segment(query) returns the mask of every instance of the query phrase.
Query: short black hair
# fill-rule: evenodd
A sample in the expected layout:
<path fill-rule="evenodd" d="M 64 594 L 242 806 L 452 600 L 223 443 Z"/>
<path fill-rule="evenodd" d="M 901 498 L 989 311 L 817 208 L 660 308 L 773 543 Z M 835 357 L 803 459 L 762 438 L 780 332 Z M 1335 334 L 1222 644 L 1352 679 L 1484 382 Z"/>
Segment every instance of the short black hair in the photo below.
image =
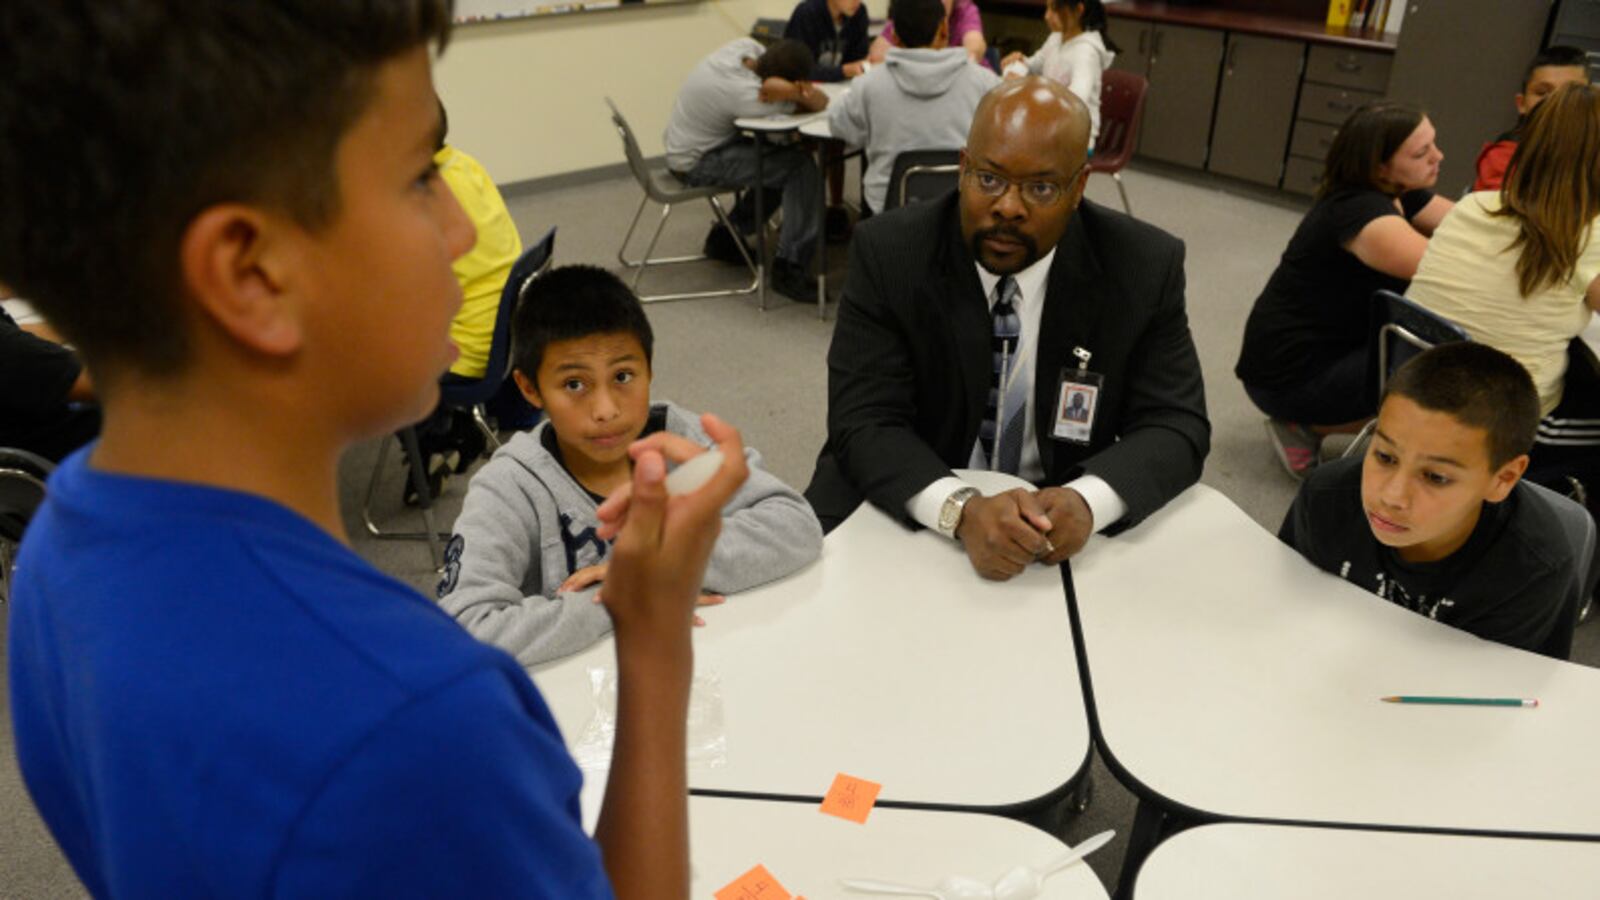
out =
<path fill-rule="evenodd" d="M 894 22 L 894 32 L 901 46 L 907 48 L 924 48 L 930 46 L 937 35 L 939 27 L 946 17 L 942 0 L 891 0 L 888 17 Z"/>
<path fill-rule="evenodd" d="M 1555 45 L 1543 49 L 1535 56 L 1526 69 L 1523 82 L 1525 88 L 1537 69 L 1547 67 L 1572 67 L 1589 68 L 1589 60 L 1587 52 L 1580 48 L 1567 45 Z"/>
<path fill-rule="evenodd" d="M 647 364 L 653 361 L 653 331 L 640 301 L 622 280 L 610 271 L 591 265 L 569 265 L 554 268 L 530 282 L 515 309 L 512 326 L 513 367 L 534 382 L 546 350 L 550 343 L 602 334 L 630 333 L 637 338 L 643 349 Z"/>
<path fill-rule="evenodd" d="M 100 379 L 120 365 L 157 375 L 178 372 L 189 358 L 189 338 L 180 315 L 179 241 L 196 213 L 224 201 L 271 206 L 311 229 L 330 224 L 340 207 L 334 152 L 342 136 L 370 103 L 379 66 L 414 47 L 448 40 L 453 0 L 54 0 L 0 1 L 0 45 L 7 49 L 0 85 L 0 277 L 34 302 L 46 319 L 81 351 Z"/>
<path fill-rule="evenodd" d="M 780 39 L 771 44 L 756 61 L 754 71 L 761 78 L 777 77 L 793 82 L 810 79 L 815 62 L 814 54 L 808 46 L 796 40 L 788 39 Z"/>
<path fill-rule="evenodd" d="M 1541 414 L 1540 400 L 1534 382 L 1525 367 L 1511 356 L 1488 345 L 1469 342 L 1454 342 L 1433 347 L 1404 364 L 1386 383 L 1383 398 L 1403 396 L 1426 410 L 1448 414 L 1464 425 L 1486 430 L 1491 469 L 1496 469 L 1532 448 Z"/>

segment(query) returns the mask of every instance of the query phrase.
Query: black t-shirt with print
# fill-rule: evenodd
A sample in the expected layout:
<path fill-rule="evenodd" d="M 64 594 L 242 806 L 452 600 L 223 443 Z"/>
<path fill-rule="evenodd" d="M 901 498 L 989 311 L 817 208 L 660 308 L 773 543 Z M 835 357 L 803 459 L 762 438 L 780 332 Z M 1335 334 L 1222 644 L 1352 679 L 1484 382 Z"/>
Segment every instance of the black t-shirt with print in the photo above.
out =
<path fill-rule="evenodd" d="M 1394 197 L 1373 189 L 1339 190 L 1317 201 L 1301 222 L 1248 317 L 1236 375 L 1247 384 L 1267 389 L 1297 385 L 1368 344 L 1373 330 L 1371 298 L 1379 288 L 1403 294 L 1409 282 L 1372 269 L 1343 247 L 1374 219 L 1389 215 L 1403 215 L 1409 222 L 1432 200 L 1434 194 L 1423 189 L 1401 194 L 1397 210 Z"/>
<path fill-rule="evenodd" d="M 1492 641 L 1543 653 L 1569 607 L 1575 609 L 1582 583 L 1570 544 L 1552 510 L 1520 482 L 1503 503 L 1485 505 L 1477 525 L 1465 545 L 1445 559 L 1425 564 L 1408 563 L 1372 535 L 1360 497 L 1362 459 L 1337 460 L 1314 469 L 1300 490 L 1280 529 L 1279 537 L 1315 565 L 1408 609 Z"/>

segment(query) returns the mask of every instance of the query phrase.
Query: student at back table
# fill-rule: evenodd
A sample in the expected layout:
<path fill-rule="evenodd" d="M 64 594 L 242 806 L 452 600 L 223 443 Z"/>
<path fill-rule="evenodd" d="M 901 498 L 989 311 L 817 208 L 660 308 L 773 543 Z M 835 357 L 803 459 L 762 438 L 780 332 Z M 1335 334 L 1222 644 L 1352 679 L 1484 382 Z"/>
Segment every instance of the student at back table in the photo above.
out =
<path fill-rule="evenodd" d="M 601 515 L 616 539 L 605 598 L 616 624 L 620 692 L 615 755 L 595 841 L 583 834 L 577 806 L 581 778 L 538 692 L 511 656 L 474 640 L 426 598 L 368 565 L 349 548 L 339 507 L 338 460 L 346 446 L 417 420 L 437 402 L 439 377 L 456 356 L 447 329 L 462 297 L 449 263 L 473 244 L 473 229 L 441 181 L 433 159 L 440 129 L 429 56 L 451 27 L 447 0 L 192 0 L 11 0 L 0 5 L 0 44 L 9 50 L 0 96 L 0 278 L 22 290 L 86 357 L 107 410 L 103 438 L 59 467 L 22 548 L 9 623 L 10 696 L 18 764 L 34 803 L 84 885 L 93 896 L 688 896 L 684 721 L 692 672 L 691 615 L 721 506 L 742 480 L 745 460 L 735 431 L 714 426 L 728 461 L 701 491 L 666 502 L 662 451 L 681 459 L 686 448 L 659 441 L 637 449 L 634 487 Z"/>
<path fill-rule="evenodd" d="M 1523 90 L 1513 98 L 1519 116 L 1516 126 L 1484 145 L 1476 161 L 1476 177 L 1472 191 L 1498 190 L 1502 184 L 1529 117 L 1534 109 L 1547 97 L 1568 83 L 1589 83 L 1588 56 L 1582 49 L 1568 46 L 1552 46 L 1540 51 L 1530 63 L 1524 79 Z"/>
<path fill-rule="evenodd" d="M 1376 410 L 1370 379 L 1374 371 L 1368 350 L 1372 332 L 1372 297 L 1379 288 L 1402 293 L 1427 248 L 1428 238 L 1452 207 L 1451 201 L 1431 193 L 1444 155 L 1436 147 L 1434 125 L 1415 106 L 1380 100 L 1358 109 L 1342 125 L 1329 150 L 1323 180 L 1314 203 L 1288 243 L 1279 264 L 1250 311 L 1235 372 L 1253 403 L 1268 415 L 1268 431 L 1283 466 L 1298 479 L 1317 463 L 1325 434 L 1356 431 Z"/>
<path fill-rule="evenodd" d="M 1001 81 L 997 75 L 973 63 L 963 49 L 947 47 L 948 27 L 941 0 L 893 0 L 890 11 L 900 22 L 899 45 L 889 51 L 881 67 L 857 79 L 850 92 L 829 110 L 829 123 L 833 136 L 851 145 L 866 148 L 867 168 L 864 178 L 864 200 L 873 212 L 884 211 L 895 159 L 901 153 L 913 150 L 940 149 L 954 150 L 964 146 L 975 109 L 985 93 Z"/>
<path fill-rule="evenodd" d="M 1304 482 L 1278 536 L 1315 565 L 1408 609 L 1492 641 L 1564 658 L 1570 649 L 1572 619 L 1578 607 L 1585 575 L 1549 499 L 1521 482 L 1538 419 L 1538 397 L 1526 369 L 1504 353 L 1483 345 L 1463 342 L 1438 346 L 1412 359 L 1388 381 L 1370 446 L 1363 458 L 1342 459 L 1317 468 Z"/>

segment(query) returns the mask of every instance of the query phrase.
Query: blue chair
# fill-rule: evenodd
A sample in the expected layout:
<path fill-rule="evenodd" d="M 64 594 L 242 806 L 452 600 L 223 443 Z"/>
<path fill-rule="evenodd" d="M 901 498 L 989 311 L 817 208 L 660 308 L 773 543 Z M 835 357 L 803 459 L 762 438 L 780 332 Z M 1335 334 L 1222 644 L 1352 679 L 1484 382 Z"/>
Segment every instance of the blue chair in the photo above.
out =
<path fill-rule="evenodd" d="M 515 307 L 530 283 L 551 266 L 556 229 L 552 228 L 540 241 L 526 249 L 513 265 L 501 294 L 484 377 L 475 380 L 440 382 L 440 406 L 468 412 L 492 449 L 499 449 L 500 441 L 486 419 L 485 405 L 501 388 L 511 371 L 511 324 Z M 416 426 L 411 425 L 395 433 L 408 457 L 411 483 L 416 492 L 425 530 L 420 532 L 392 532 L 382 530 L 372 519 L 372 503 L 390 445 L 386 440 L 382 442 L 369 484 L 363 509 L 363 518 L 368 531 L 375 538 L 389 540 L 426 540 L 436 569 L 443 566 L 443 558 L 439 540 L 450 535 L 438 533 L 433 521 L 432 506 L 435 499 L 428 484 L 425 460 L 421 458 Z"/>
<path fill-rule="evenodd" d="M 1373 295 L 1374 315 L 1379 324 L 1376 333 L 1377 387 L 1380 396 L 1390 376 L 1413 357 L 1436 345 L 1470 340 L 1470 336 L 1459 326 L 1392 291 L 1380 290 Z M 1375 419 L 1365 425 L 1341 456 L 1348 457 L 1362 454 L 1377 423 Z"/>

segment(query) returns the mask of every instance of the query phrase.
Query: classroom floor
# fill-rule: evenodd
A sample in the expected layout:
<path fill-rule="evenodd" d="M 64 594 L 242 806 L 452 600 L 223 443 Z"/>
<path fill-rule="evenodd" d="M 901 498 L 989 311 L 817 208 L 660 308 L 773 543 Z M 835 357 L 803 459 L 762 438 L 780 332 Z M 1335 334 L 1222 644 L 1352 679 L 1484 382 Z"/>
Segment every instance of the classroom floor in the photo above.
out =
<path fill-rule="evenodd" d="M 1245 316 L 1308 203 L 1273 192 L 1165 168 L 1142 167 L 1123 173 L 1135 213 L 1187 241 L 1188 310 L 1205 376 L 1213 436 L 1203 480 L 1230 498 L 1265 527 L 1275 531 L 1296 487 L 1275 460 L 1258 414 L 1232 374 Z M 741 428 L 747 443 L 761 451 L 768 469 L 795 487 L 804 488 L 825 434 L 826 392 L 825 357 L 834 322 L 818 320 L 815 304 L 798 305 L 774 293 L 764 313 L 752 297 L 660 303 L 648 308 L 656 336 L 654 394 L 699 411 L 714 411 Z M 616 267 L 615 252 L 641 195 L 632 178 L 622 175 L 602 181 L 517 194 L 507 199 L 526 243 L 559 225 L 555 261 Z M 84 893 L 28 803 L 12 754 L 7 692 L 0 691 L 0 838 L 0 895 L 35 898 L 76 897 Z M 370 441 L 347 454 L 341 472 L 347 528 L 358 551 L 375 564 L 431 594 L 435 578 L 424 544 L 374 541 L 366 536 L 360 513 L 378 444 Z M 1096 760 L 1093 765 L 1094 799 L 1090 810 L 1068 824 L 1060 837 L 1073 843 L 1107 828 L 1117 829 L 1119 839 L 1090 859 L 1108 889 L 1115 885 L 1135 800 Z M 645 279 L 644 292 L 736 285 L 741 272 L 709 261 Z M 391 451 L 374 501 L 374 517 L 386 527 L 416 530 L 419 517 L 400 506 L 402 469 Z M 684 205 L 670 219 L 657 255 L 697 252 L 711 217 L 707 208 Z M 1600 626 L 1593 621 L 1579 629 L 1573 660 L 1600 666 Z M 452 479 L 438 508 L 441 528 L 458 512 L 466 479 Z M 1088 198 L 1120 209 L 1116 186 L 1106 177 L 1093 177 Z M 842 275 L 846 246 L 829 247 L 830 278 Z"/>

